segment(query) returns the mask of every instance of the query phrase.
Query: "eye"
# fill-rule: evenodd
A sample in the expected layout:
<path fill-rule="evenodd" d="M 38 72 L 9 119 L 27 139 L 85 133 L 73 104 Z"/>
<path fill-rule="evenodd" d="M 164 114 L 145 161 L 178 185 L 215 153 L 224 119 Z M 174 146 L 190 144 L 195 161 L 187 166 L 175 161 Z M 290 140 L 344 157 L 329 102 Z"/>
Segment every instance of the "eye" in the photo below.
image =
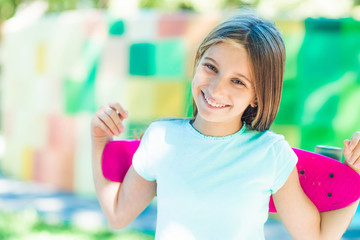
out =
<path fill-rule="evenodd" d="M 245 85 L 241 80 L 237 79 L 233 79 L 232 82 L 238 85 L 244 85 L 245 87 Z"/>
<path fill-rule="evenodd" d="M 216 73 L 219 71 L 212 65 L 207 63 L 206 63 L 203 65 Z"/>

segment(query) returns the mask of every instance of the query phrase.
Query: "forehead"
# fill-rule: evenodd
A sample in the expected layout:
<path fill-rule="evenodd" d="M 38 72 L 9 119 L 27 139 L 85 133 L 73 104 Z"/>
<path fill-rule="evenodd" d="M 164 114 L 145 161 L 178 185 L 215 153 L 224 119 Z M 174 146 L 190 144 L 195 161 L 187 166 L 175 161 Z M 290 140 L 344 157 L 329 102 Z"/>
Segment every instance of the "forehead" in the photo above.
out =
<path fill-rule="evenodd" d="M 204 53 L 203 58 L 210 58 L 215 60 L 217 64 L 219 64 L 222 69 L 232 71 L 232 72 L 241 74 L 245 76 L 250 80 L 252 75 L 252 66 L 247 49 L 242 44 L 231 41 L 222 41 L 224 42 L 219 42 L 213 45 Z"/>
<path fill-rule="evenodd" d="M 232 40 L 222 40 L 220 41 L 215 43 L 210 46 L 205 53 L 205 54 L 210 52 L 219 51 L 234 51 L 238 54 L 240 54 L 244 56 L 244 57 L 248 57 L 247 49 L 246 49 L 244 45 L 236 42 Z"/>

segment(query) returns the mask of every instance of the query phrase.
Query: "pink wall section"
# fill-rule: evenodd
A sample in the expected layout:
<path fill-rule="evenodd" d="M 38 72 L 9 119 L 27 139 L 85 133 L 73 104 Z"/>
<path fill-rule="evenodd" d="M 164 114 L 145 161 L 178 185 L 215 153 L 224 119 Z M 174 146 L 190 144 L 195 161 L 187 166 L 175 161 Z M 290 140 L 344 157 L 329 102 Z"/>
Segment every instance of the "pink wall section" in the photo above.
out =
<path fill-rule="evenodd" d="M 187 23 L 189 19 L 189 18 L 188 14 L 184 13 L 173 13 L 171 14 L 166 14 L 160 17 L 158 24 L 158 36 L 161 37 L 175 37 L 182 36 L 184 33 L 186 29 Z"/>
<path fill-rule="evenodd" d="M 59 115 L 50 115 L 48 123 L 48 145 L 43 148 L 36 151 L 35 157 L 34 180 L 45 183 L 47 183 L 55 187 L 63 190 L 72 191 L 74 188 L 74 170 L 75 156 L 76 120 L 70 117 L 66 117 Z"/>

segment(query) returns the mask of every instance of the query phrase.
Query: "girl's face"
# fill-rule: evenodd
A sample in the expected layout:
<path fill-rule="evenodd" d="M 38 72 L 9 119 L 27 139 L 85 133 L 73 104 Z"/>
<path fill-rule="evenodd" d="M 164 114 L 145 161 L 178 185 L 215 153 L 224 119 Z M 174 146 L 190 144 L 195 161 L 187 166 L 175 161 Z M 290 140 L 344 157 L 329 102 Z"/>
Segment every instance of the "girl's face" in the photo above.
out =
<path fill-rule="evenodd" d="M 198 113 L 193 124 L 195 128 L 204 134 L 220 135 L 226 135 L 231 134 L 240 129 L 242 125 L 241 118 L 243 113 L 248 106 L 257 104 L 251 74 L 250 61 L 246 50 L 243 46 L 233 44 L 226 42 L 220 42 L 210 47 L 199 61 L 192 84 L 192 94 L 198 110 Z M 214 127 L 222 132 L 214 132 Z"/>

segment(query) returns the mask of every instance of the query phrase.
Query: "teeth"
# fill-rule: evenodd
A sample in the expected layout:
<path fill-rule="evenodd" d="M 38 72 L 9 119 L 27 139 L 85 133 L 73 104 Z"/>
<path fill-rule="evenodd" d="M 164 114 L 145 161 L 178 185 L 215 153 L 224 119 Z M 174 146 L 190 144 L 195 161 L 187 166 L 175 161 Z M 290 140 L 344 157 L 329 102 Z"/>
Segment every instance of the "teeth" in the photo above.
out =
<path fill-rule="evenodd" d="M 218 107 L 219 108 L 224 107 L 227 105 L 220 104 L 213 102 L 209 99 L 205 96 L 207 95 L 204 95 L 205 99 L 209 105 L 210 105 L 214 107 Z"/>

